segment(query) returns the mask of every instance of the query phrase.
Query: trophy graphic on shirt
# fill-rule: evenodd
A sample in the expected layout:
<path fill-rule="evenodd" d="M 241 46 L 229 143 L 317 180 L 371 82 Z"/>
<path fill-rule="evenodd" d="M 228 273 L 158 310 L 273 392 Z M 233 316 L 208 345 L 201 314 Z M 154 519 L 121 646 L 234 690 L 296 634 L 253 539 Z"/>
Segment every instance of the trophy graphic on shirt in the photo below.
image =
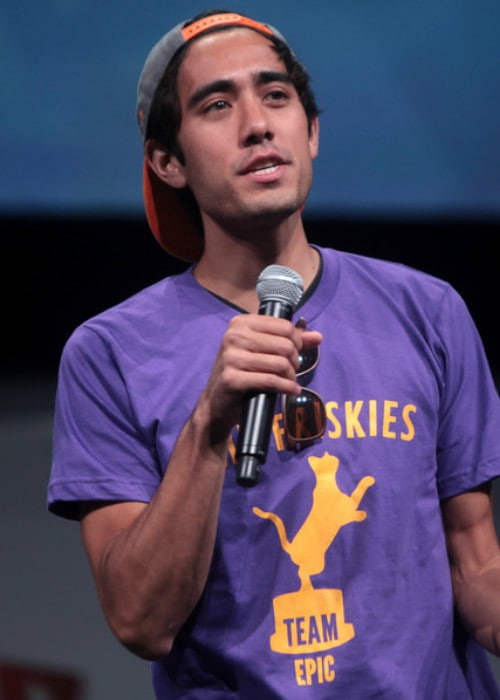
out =
<path fill-rule="evenodd" d="M 316 477 L 316 483 L 312 496 L 312 506 L 304 522 L 293 539 L 289 541 L 283 520 L 274 513 L 264 511 L 257 507 L 252 508 L 255 514 L 274 523 L 282 548 L 297 566 L 300 583 L 299 590 L 278 596 L 273 601 L 275 631 L 270 640 L 271 650 L 286 654 L 301 654 L 322 651 L 344 644 L 354 637 L 354 626 L 345 621 L 343 595 L 340 589 L 314 589 L 310 577 L 322 572 L 325 567 L 325 554 L 343 526 L 353 522 L 360 522 L 366 519 L 366 512 L 357 509 L 367 490 L 376 481 L 370 476 L 363 477 L 350 495 L 346 494 L 339 489 L 336 478 L 339 465 L 338 458 L 326 452 L 322 457 L 309 457 L 308 462 Z"/>

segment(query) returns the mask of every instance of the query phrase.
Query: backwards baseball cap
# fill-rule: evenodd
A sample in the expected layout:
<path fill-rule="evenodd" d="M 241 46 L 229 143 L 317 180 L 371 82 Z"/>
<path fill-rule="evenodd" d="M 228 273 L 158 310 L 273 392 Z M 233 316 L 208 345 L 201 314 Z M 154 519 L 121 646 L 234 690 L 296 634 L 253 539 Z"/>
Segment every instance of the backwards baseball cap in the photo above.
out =
<path fill-rule="evenodd" d="M 148 161 L 145 154 L 143 168 L 143 190 L 145 209 L 149 225 L 154 235 L 162 247 L 172 255 L 184 261 L 195 262 L 200 258 L 203 251 L 203 234 L 197 208 L 184 191 L 171 187 L 159 178 L 149 166 Z M 250 28 L 270 37 L 275 37 L 288 46 L 283 36 L 272 26 L 261 23 L 237 13 L 223 12 L 206 16 L 195 22 L 186 21 L 177 25 L 161 38 L 148 55 L 139 79 L 137 94 L 137 117 L 143 140 L 145 140 L 150 110 L 156 90 L 167 67 L 179 49 L 198 36 L 210 30 L 230 26 Z"/>

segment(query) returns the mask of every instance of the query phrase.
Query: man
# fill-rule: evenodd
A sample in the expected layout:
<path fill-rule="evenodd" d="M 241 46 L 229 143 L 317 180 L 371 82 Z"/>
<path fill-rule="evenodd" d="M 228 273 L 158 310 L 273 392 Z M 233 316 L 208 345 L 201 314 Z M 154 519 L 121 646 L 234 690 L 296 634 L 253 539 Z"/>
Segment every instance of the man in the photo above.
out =
<path fill-rule="evenodd" d="M 319 135 L 317 110 L 303 70 L 276 29 L 232 13 L 213 11 L 171 30 L 151 52 L 140 79 L 138 113 L 145 144 L 145 200 L 149 221 L 158 240 L 173 254 L 197 263 L 185 273 L 162 281 L 78 328 L 66 346 L 61 363 L 49 503 L 53 512 L 81 520 L 82 533 L 105 614 L 114 633 L 131 651 L 153 661 L 153 680 L 157 698 L 499 698 L 481 646 L 500 653 L 500 554 L 493 524 L 489 482 L 500 472 L 498 399 L 477 333 L 462 301 L 446 283 L 398 265 L 309 246 L 300 216 L 310 188 Z M 276 405 L 269 452 L 257 487 L 245 489 L 236 482 L 234 446 L 246 396 L 255 391 L 299 398 L 303 383 L 322 393 L 325 408 L 325 433 L 303 442 L 284 421 L 285 403 Z M 306 289 L 292 321 L 260 314 L 255 280 L 265 267 L 276 262 L 301 275 Z M 303 356 L 317 355 L 304 369 Z M 300 419 L 300 400 L 291 416 Z"/>

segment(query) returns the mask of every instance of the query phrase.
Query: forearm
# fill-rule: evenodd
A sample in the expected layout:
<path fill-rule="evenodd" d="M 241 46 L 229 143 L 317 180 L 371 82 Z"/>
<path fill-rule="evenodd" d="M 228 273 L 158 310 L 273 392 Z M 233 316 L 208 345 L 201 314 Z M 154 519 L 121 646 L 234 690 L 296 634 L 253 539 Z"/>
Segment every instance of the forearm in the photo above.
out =
<path fill-rule="evenodd" d="M 195 412 L 183 429 L 161 485 L 151 503 L 145 506 L 129 526 L 118 531 L 98 558 L 92 562 L 100 597 L 107 619 L 116 636 L 132 651 L 147 658 L 160 656 L 168 652 L 175 636 L 197 602 L 204 588 L 211 562 L 216 533 L 221 494 L 226 464 L 227 439 L 217 436 L 216 442 L 206 433 L 205 422 L 199 412 Z"/>
<path fill-rule="evenodd" d="M 466 492 L 449 499 L 442 504 L 444 525 L 446 534 L 454 595 L 457 608 L 464 625 L 473 638 L 492 653 L 500 656 L 500 550 L 494 523 L 490 484 L 486 483 Z"/>
<path fill-rule="evenodd" d="M 500 554 L 489 562 L 482 570 L 467 573 L 452 565 L 452 578 L 455 600 L 463 624 L 475 640 L 493 654 L 500 656 Z"/>

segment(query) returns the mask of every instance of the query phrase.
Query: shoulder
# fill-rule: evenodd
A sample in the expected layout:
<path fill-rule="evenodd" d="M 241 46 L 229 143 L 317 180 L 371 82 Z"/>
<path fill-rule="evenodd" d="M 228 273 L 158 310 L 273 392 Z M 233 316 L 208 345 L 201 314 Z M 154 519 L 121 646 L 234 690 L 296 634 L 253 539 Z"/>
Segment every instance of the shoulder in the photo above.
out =
<path fill-rule="evenodd" d="M 196 286 L 192 281 L 192 274 L 188 271 L 182 274 L 165 278 L 81 323 L 72 333 L 66 342 L 63 352 L 63 359 L 69 356 L 76 357 L 87 355 L 96 357 L 103 354 L 128 355 L 131 359 L 136 355 L 142 355 L 141 349 L 145 351 L 162 342 L 162 339 L 173 334 L 178 327 L 187 300 L 196 294 Z"/>
<path fill-rule="evenodd" d="M 412 287 L 437 293 L 442 293 L 450 287 L 449 283 L 442 279 L 398 261 L 393 261 L 341 251 L 332 251 L 338 256 L 339 264 L 345 272 L 376 281 L 381 281 L 398 287 Z"/>
<path fill-rule="evenodd" d="M 443 306 L 449 303 L 463 305 L 460 295 L 447 281 L 402 263 L 336 250 L 321 250 L 327 264 L 337 265 L 339 272 L 339 284 L 351 293 L 376 303 L 377 299 L 388 305 L 396 304 L 410 312 L 418 310 L 434 317 L 438 316 Z"/>

